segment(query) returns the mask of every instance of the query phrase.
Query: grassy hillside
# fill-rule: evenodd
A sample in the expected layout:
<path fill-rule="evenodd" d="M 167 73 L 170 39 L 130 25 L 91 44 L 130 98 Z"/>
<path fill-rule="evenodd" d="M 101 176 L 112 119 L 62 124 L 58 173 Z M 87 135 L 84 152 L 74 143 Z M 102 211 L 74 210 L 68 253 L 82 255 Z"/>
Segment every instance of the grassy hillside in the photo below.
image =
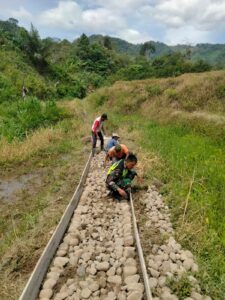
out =
<path fill-rule="evenodd" d="M 224 92 L 225 72 L 211 72 L 209 73 L 183 75 L 179 77 L 159 80 L 151 80 L 127 82 L 118 82 L 113 87 L 101 89 L 87 98 L 87 106 L 90 111 L 106 111 L 109 115 L 108 127 L 113 131 L 119 131 L 124 142 L 125 137 L 136 145 L 133 150 L 137 152 L 145 160 L 139 162 L 144 165 L 146 182 L 160 182 L 161 190 L 171 210 L 173 222 L 177 237 L 183 245 L 194 252 L 199 262 L 201 288 L 214 299 L 223 299 L 225 291 L 225 266 L 224 261 L 225 233 L 225 187 L 224 183 L 225 165 L 225 96 Z"/>
<path fill-rule="evenodd" d="M 8 45 L 5 47 L 0 47 L 0 102 L 9 102 L 14 101 L 22 97 L 22 88 L 24 84 L 29 90 L 29 95 L 34 95 L 41 99 L 49 99 L 55 94 L 56 90 L 54 86 L 54 83 L 49 80 L 40 74 L 30 63 L 28 59 L 20 49 L 16 49 Z"/>

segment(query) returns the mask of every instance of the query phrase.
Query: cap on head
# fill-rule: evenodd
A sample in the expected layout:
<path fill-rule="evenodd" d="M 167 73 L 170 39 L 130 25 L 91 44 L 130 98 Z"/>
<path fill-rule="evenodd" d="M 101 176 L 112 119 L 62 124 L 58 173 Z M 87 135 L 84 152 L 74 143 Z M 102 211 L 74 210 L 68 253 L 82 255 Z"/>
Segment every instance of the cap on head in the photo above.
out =
<path fill-rule="evenodd" d="M 114 137 L 120 138 L 120 137 L 117 133 L 113 133 L 112 135 L 112 139 Z"/>
<path fill-rule="evenodd" d="M 120 152 L 122 148 L 121 149 L 121 145 L 116 145 L 115 147 L 115 151 L 118 152 Z"/>
<path fill-rule="evenodd" d="M 104 113 L 101 115 L 101 119 L 102 118 L 106 120 L 108 119 L 107 115 L 108 114 Z"/>

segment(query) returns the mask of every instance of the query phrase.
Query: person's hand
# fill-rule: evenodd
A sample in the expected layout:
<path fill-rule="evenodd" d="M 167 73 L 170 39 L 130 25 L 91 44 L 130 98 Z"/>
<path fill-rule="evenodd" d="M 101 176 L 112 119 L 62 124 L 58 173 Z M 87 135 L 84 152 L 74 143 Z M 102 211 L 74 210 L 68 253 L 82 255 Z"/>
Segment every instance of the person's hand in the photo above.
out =
<path fill-rule="evenodd" d="M 118 188 L 120 189 L 117 190 L 120 195 L 121 196 L 125 198 L 127 197 L 127 193 L 122 189 Z"/>

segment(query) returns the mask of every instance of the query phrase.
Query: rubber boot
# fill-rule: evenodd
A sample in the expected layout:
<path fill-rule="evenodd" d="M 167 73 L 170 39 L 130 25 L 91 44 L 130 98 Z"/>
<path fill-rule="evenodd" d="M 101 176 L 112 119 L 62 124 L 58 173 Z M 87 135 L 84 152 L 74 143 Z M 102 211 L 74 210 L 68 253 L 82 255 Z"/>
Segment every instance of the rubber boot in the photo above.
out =
<path fill-rule="evenodd" d="M 96 153 L 96 148 L 92 148 L 92 157 L 94 157 Z"/>

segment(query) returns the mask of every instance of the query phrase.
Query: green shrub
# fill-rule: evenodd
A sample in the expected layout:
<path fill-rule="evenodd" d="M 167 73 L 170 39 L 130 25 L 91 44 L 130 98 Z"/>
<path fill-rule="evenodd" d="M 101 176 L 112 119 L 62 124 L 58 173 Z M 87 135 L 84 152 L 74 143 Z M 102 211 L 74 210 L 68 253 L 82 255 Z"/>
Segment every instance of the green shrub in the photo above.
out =
<path fill-rule="evenodd" d="M 173 100 L 178 100 L 179 96 L 177 90 L 172 88 L 169 88 L 164 91 L 166 92 L 164 92 L 168 99 Z"/>
<path fill-rule="evenodd" d="M 42 103 L 35 98 L 30 98 L 24 101 L 19 101 L 15 102 L 10 105 L 8 104 L 2 105 L 0 108 L 0 136 L 5 136 L 10 142 L 15 138 L 23 139 L 28 133 L 33 131 L 40 127 L 44 126 L 48 126 L 55 123 L 63 117 L 65 116 L 64 112 L 59 108 L 55 105 L 57 104 L 53 101 L 49 101 L 45 103 Z"/>
<path fill-rule="evenodd" d="M 149 85 L 145 87 L 145 89 L 150 97 L 157 96 L 161 95 L 163 92 L 162 88 L 160 86 L 156 85 L 152 85 L 152 86 Z"/>
<path fill-rule="evenodd" d="M 219 85 L 221 86 L 217 87 L 216 92 L 216 96 L 220 99 L 225 99 L 225 84 L 223 85 Z"/>
<path fill-rule="evenodd" d="M 96 100 L 96 104 L 97 108 L 98 106 L 102 106 L 108 99 L 109 98 L 105 95 L 100 95 Z"/>

